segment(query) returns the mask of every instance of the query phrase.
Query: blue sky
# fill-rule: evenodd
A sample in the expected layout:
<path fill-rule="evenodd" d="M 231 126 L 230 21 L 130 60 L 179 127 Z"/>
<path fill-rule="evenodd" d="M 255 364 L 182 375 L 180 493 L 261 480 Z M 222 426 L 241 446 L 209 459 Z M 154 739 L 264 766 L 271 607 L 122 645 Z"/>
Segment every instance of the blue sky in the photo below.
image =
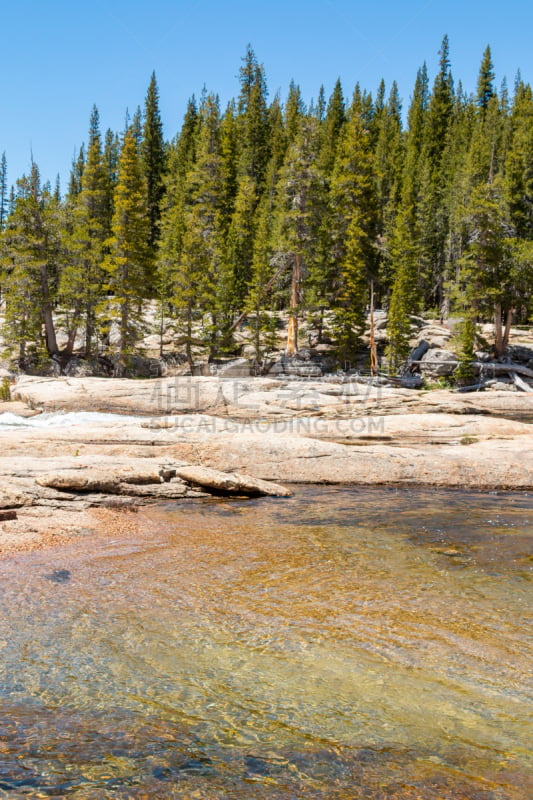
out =
<path fill-rule="evenodd" d="M 409 100 L 418 67 L 426 60 L 432 81 L 438 62 L 438 52 L 444 32 L 450 36 L 453 75 L 469 91 L 474 88 L 484 46 L 491 45 L 498 84 L 505 75 L 511 87 L 518 67 L 526 81 L 533 82 L 532 3 L 520 0 L 505 3 L 492 0 L 410 0 L 376 3 L 341 0 L 274 0 L 260 4 L 251 1 L 175 0 L 92 0 L 86 4 L 63 0 L 19 0 L 2 9 L 2 52 L 3 72 L 0 119 L 0 152 L 6 150 L 10 183 L 29 167 L 31 151 L 44 177 L 53 180 L 59 171 L 65 187 L 73 153 L 85 139 L 92 103 L 99 107 L 103 128 L 122 129 L 126 108 L 133 110 L 143 102 L 152 70 L 156 70 L 166 135 L 171 138 L 179 128 L 187 98 L 204 86 L 219 93 L 223 103 L 238 92 L 238 70 L 248 42 L 265 68 L 271 97 L 279 89 L 284 97 L 291 78 L 300 84 L 306 102 L 316 95 L 322 82 L 328 94 L 339 76 L 346 93 L 350 95 L 356 82 L 374 92 L 382 76 L 389 85 L 396 78 L 405 107 Z"/>

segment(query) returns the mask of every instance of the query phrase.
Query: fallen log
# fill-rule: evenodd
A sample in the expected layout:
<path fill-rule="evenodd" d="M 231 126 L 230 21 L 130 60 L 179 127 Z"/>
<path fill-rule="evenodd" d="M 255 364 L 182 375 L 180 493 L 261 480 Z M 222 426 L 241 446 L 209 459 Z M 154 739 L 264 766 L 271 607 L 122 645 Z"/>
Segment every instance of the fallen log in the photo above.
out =
<path fill-rule="evenodd" d="M 515 372 L 511 372 L 510 375 L 513 380 L 514 384 L 521 390 L 529 393 L 533 391 L 533 387 L 532 387 L 519 377 Z"/>
<path fill-rule="evenodd" d="M 491 375 L 494 377 L 509 374 L 513 372 L 533 379 L 533 370 L 521 364 L 514 362 L 483 362 L 475 361 L 470 363 L 473 369 L 478 371 L 482 374 Z M 453 361 L 438 361 L 429 359 L 425 361 L 410 361 L 408 366 L 415 365 L 424 365 L 428 366 L 441 364 L 446 365 L 448 364 L 457 366 L 457 363 Z"/>
<path fill-rule="evenodd" d="M 466 393 L 470 392 L 479 391 L 496 384 L 498 380 L 494 379 L 491 379 L 486 381 L 482 381 L 476 384 L 466 386 L 457 388 L 454 391 L 458 393 Z"/>
<path fill-rule="evenodd" d="M 533 370 L 521 364 L 513 362 L 480 362 L 476 361 L 471 363 L 473 368 L 479 370 L 481 374 L 496 376 L 508 374 L 509 375 L 513 372 L 526 377 L 533 378 Z"/>

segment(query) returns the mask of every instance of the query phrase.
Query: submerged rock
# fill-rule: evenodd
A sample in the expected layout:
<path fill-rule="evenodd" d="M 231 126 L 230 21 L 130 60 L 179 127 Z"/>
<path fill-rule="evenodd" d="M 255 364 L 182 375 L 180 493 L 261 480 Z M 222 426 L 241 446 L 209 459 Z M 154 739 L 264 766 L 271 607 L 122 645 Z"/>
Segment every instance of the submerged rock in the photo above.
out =
<path fill-rule="evenodd" d="M 54 570 L 52 573 L 44 575 L 44 578 L 52 582 L 60 584 L 66 583 L 70 581 L 71 575 L 71 571 L 64 569 L 59 570 Z"/>

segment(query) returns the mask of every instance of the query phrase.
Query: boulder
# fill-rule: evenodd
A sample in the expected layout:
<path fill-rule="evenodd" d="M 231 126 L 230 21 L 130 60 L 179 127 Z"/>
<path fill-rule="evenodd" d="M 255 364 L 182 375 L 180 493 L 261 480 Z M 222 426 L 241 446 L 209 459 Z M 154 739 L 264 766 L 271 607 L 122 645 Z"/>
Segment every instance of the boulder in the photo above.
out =
<path fill-rule="evenodd" d="M 417 362 L 421 360 L 426 353 L 430 348 L 429 343 L 423 339 L 411 352 L 408 359 L 408 363 L 413 362 Z"/>
<path fill-rule="evenodd" d="M 175 499 L 182 498 L 187 495 L 188 488 L 184 481 L 178 480 L 173 480 L 169 482 L 160 484 L 139 485 L 135 485 L 128 483 L 120 483 L 118 489 L 120 494 L 132 497 L 150 498 L 159 499 Z"/>
<path fill-rule="evenodd" d="M 430 348 L 423 356 L 421 360 L 420 369 L 423 375 L 433 377 L 447 377 L 453 374 L 458 364 L 458 358 L 452 351 L 435 348 Z"/>
<path fill-rule="evenodd" d="M 527 365 L 533 360 L 533 349 L 529 347 L 522 345 L 513 345 L 508 348 L 508 354 L 511 361 L 523 363 Z"/>
<path fill-rule="evenodd" d="M 378 309 L 373 311 L 374 329 L 377 330 L 383 330 L 387 328 L 388 322 L 388 317 L 387 312 L 381 309 Z M 370 325 L 370 314 L 368 314 L 366 320 L 366 328 L 368 332 Z"/>
<path fill-rule="evenodd" d="M 121 468 L 116 470 L 110 469 L 100 469 L 90 467 L 86 468 L 69 469 L 46 473 L 38 477 L 36 481 L 38 485 L 65 491 L 88 492 L 123 493 L 122 484 L 142 485 L 162 483 L 162 478 L 158 467 L 148 467 L 144 470 Z"/>
<path fill-rule="evenodd" d="M 443 349 L 447 349 L 448 344 L 452 334 L 448 328 L 434 323 L 423 327 L 419 333 L 420 339 L 419 341 L 425 340 L 431 348 Z"/>
<path fill-rule="evenodd" d="M 178 467 L 176 471 L 178 477 L 193 485 L 226 494 L 261 496 L 276 496 L 287 497 L 292 495 L 291 491 L 280 485 L 238 473 L 228 473 L 201 466 L 192 466 Z"/>
<path fill-rule="evenodd" d="M 499 380 L 490 387 L 492 391 L 502 392 L 500 391 L 514 392 L 518 390 L 511 380 L 507 381 Z"/>
<path fill-rule="evenodd" d="M 226 364 L 221 365 L 217 371 L 219 377 L 229 378 L 250 377 L 251 372 L 249 359 L 241 358 L 226 363 Z"/>
<path fill-rule="evenodd" d="M 39 358 L 33 354 L 26 357 L 23 364 L 23 370 L 27 375 L 42 377 L 59 377 L 61 373 L 61 366 L 58 360 L 53 358 Z"/>
<path fill-rule="evenodd" d="M 116 372 L 122 377 L 157 378 L 166 376 L 166 364 L 163 360 L 155 358 L 149 358 L 138 355 L 129 356 L 125 364 L 116 363 Z"/>
<path fill-rule="evenodd" d="M 101 377 L 107 377 L 111 375 L 113 371 L 113 366 L 109 359 L 85 359 L 77 357 L 72 357 L 64 367 L 62 371 L 64 376 L 71 377 L 88 377 L 92 376 Z"/>
<path fill-rule="evenodd" d="M 0 489 L 0 509 L 7 509 L 21 507 L 25 505 L 31 504 L 31 499 L 24 492 L 13 489 L 10 486 Z"/>
<path fill-rule="evenodd" d="M 315 378 L 320 377 L 324 374 L 320 365 L 321 364 L 301 358 L 297 355 L 293 357 L 284 355 L 278 360 L 273 363 L 268 371 L 268 375 L 287 375 L 306 378 Z"/>

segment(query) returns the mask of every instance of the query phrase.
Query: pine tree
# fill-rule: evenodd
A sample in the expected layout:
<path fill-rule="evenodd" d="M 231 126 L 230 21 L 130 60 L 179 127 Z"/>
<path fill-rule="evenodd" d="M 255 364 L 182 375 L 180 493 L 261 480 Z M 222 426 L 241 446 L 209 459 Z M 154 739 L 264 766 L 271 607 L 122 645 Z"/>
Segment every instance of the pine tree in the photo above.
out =
<path fill-rule="evenodd" d="M 161 231 L 157 260 L 157 275 L 158 291 L 161 308 L 162 326 L 165 316 L 173 313 L 176 306 L 180 308 L 180 292 L 177 288 L 181 280 L 182 264 L 181 259 L 185 226 L 186 204 L 186 176 L 192 169 L 196 160 L 197 140 L 199 125 L 199 116 L 194 95 L 188 102 L 181 130 L 168 149 L 167 170 L 165 177 L 165 191 L 162 204 Z M 190 353 L 190 336 L 188 343 L 188 356 Z M 189 359 L 192 366 L 192 354 Z"/>
<path fill-rule="evenodd" d="M 323 85 L 321 85 L 319 91 L 315 111 L 315 116 L 319 122 L 323 122 L 325 118 L 326 108 L 325 90 Z"/>
<path fill-rule="evenodd" d="M 483 111 L 487 110 L 490 100 L 495 96 L 494 85 L 494 78 L 495 78 L 490 46 L 487 46 L 484 52 L 477 83 L 477 90 L 476 99 L 478 107 Z"/>
<path fill-rule="evenodd" d="M 29 349 L 35 353 L 52 355 L 58 352 L 53 313 L 56 298 L 58 266 L 60 249 L 57 205 L 49 192 L 42 190 L 38 166 L 32 161 L 31 174 L 17 181 L 18 191 L 14 209 L 9 218 L 2 242 L 2 284 L 4 288 L 6 301 L 3 332 L 4 340 L 11 350 L 18 350 L 19 365 L 24 366 Z"/>
<path fill-rule="evenodd" d="M 139 153 L 141 152 L 143 136 L 143 126 L 144 122 L 142 108 L 138 106 L 132 118 L 131 123 L 127 121 L 125 126 L 124 135 L 129 131 L 135 141 Z M 128 120 L 129 115 L 127 111 L 126 116 L 126 120 Z"/>
<path fill-rule="evenodd" d="M 337 79 L 334 89 L 329 99 L 325 115 L 322 131 L 322 136 L 320 160 L 320 165 L 326 175 L 330 176 L 334 166 L 337 148 L 341 132 L 346 118 L 343 92 L 340 79 Z"/>
<path fill-rule="evenodd" d="M 68 333 L 67 352 L 71 354 L 79 327 L 83 326 L 86 356 L 92 355 L 96 326 L 96 308 L 101 299 L 105 277 L 102 267 L 105 251 L 105 243 L 110 235 L 108 212 L 107 178 L 100 136 L 98 111 L 95 106 L 91 115 L 88 151 L 79 194 L 73 198 L 69 198 L 65 211 L 67 219 L 64 241 L 67 258 L 60 277 L 59 292 L 65 314 L 65 320 Z"/>
<path fill-rule="evenodd" d="M 411 332 L 410 315 L 419 309 L 421 274 L 423 267 L 423 232 L 420 209 L 420 197 L 424 191 L 424 179 L 428 178 L 429 162 L 427 156 L 425 135 L 428 122 L 428 108 L 429 102 L 427 72 L 425 64 L 417 73 L 413 95 L 408 114 L 408 130 L 405 148 L 405 158 L 403 168 L 401 197 L 387 249 L 388 274 L 391 285 L 391 292 L 388 313 L 388 345 L 386 351 L 389 372 L 394 375 L 401 369 L 409 353 Z"/>
<path fill-rule="evenodd" d="M 245 313 L 253 314 L 254 347 L 256 363 L 260 364 L 266 351 L 275 349 L 279 285 L 287 265 L 285 254 L 279 250 L 279 240 L 277 234 L 280 230 L 279 215 L 282 211 L 277 204 L 277 190 L 280 173 L 287 149 L 287 137 L 285 132 L 279 100 L 276 96 L 270 108 L 270 141 L 271 155 L 266 173 L 264 190 L 256 212 L 255 221 L 255 234 L 253 246 L 252 275 L 249 292 L 245 305 Z"/>
<path fill-rule="evenodd" d="M 495 355 L 500 358 L 506 350 L 515 305 L 527 283 L 531 278 L 530 259 L 524 265 L 518 257 L 513 259 L 512 230 L 502 184 L 499 179 L 480 184 L 472 190 L 467 210 L 467 221 L 469 232 L 469 240 L 460 264 L 461 268 L 459 287 L 477 314 L 493 315 L 495 330 Z"/>
<path fill-rule="evenodd" d="M 333 314 L 332 326 L 340 362 L 347 363 L 355 358 L 360 347 L 360 337 L 364 329 L 364 313 L 368 300 L 371 280 L 376 277 L 377 251 L 376 247 L 379 219 L 375 175 L 375 166 L 370 131 L 364 127 L 361 117 L 355 113 L 350 116 L 339 145 L 331 186 L 329 227 L 331 244 L 331 264 L 328 278 L 321 283 L 329 288 L 329 303 Z"/>
<path fill-rule="evenodd" d="M 445 146 L 447 133 L 454 106 L 454 86 L 449 57 L 449 37 L 445 35 L 439 52 L 440 60 L 440 68 L 435 80 L 429 103 L 429 113 L 427 139 L 430 160 L 434 170 L 438 170 L 441 156 Z"/>
<path fill-rule="evenodd" d="M 404 191 L 405 204 L 398 215 L 391 243 L 391 258 L 394 268 L 394 279 L 388 312 L 388 336 L 389 340 L 386 352 L 389 372 L 394 375 L 400 371 L 410 351 L 410 342 L 411 324 L 410 315 L 418 310 L 418 261 L 419 255 L 417 230 L 411 193 L 406 184 Z"/>
<path fill-rule="evenodd" d="M 166 154 L 161 117 L 159 107 L 159 93 L 154 71 L 151 77 L 145 101 L 144 112 L 144 121 L 141 148 L 142 162 L 147 188 L 147 205 L 150 225 L 149 238 L 149 244 L 151 248 L 155 249 L 159 234 L 159 226 L 161 211 L 161 205 L 164 189 L 164 176 L 166 165 Z"/>
<path fill-rule="evenodd" d="M 379 226 L 380 242 L 388 241 L 394 228 L 395 220 L 401 192 L 401 179 L 405 156 L 402 130 L 401 105 L 397 85 L 394 81 L 386 103 L 379 101 L 380 110 L 373 123 L 376 138 L 375 153 L 376 189 L 379 212 Z M 385 262 L 380 271 L 382 284 L 388 289 L 388 276 Z"/>
<path fill-rule="evenodd" d="M 302 118 L 306 112 L 305 105 L 302 99 L 300 87 L 291 81 L 287 100 L 285 104 L 284 117 L 285 129 L 287 140 L 290 144 L 294 141 L 299 131 Z"/>
<path fill-rule="evenodd" d="M 104 141 L 103 158 L 105 178 L 106 206 L 106 225 L 110 231 L 114 208 L 114 194 L 118 178 L 118 167 L 120 152 L 120 143 L 118 135 L 114 133 L 111 129 L 107 129 Z"/>
<path fill-rule="evenodd" d="M 85 149 L 82 144 L 77 156 L 73 159 L 71 169 L 69 181 L 68 195 L 72 200 L 78 195 L 81 190 L 81 183 L 85 162 Z"/>
<path fill-rule="evenodd" d="M 3 230 L 8 214 L 8 202 L 7 175 L 7 161 L 5 152 L 3 152 L 0 162 L 0 231 Z"/>
<path fill-rule="evenodd" d="M 165 276 L 167 291 L 181 333 L 189 365 L 193 367 L 193 348 L 195 344 L 208 345 L 213 353 L 218 345 L 218 323 L 219 297 L 217 291 L 222 275 L 222 244 L 220 231 L 221 181 L 219 143 L 219 117 L 218 100 L 211 94 L 204 98 L 199 111 L 198 132 L 194 147 L 189 132 L 194 115 L 190 105 L 184 126 L 169 169 L 173 194 L 172 203 L 164 212 L 159 260 L 161 273 Z M 180 171 L 185 169 L 185 175 L 179 179 Z"/>
<path fill-rule="evenodd" d="M 226 248 L 226 257 L 230 273 L 230 301 L 228 310 L 233 314 L 244 306 L 244 302 L 249 290 L 252 274 L 253 251 L 255 232 L 255 212 L 257 205 L 256 186 L 254 181 L 247 176 L 243 176 L 240 180 L 235 204 L 235 208 L 228 234 Z"/>
<path fill-rule="evenodd" d="M 223 238 L 227 236 L 235 206 L 238 181 L 237 175 L 238 159 L 238 131 L 235 113 L 236 109 L 234 101 L 228 104 L 220 124 L 219 142 L 221 185 L 221 198 L 220 221 Z"/>
<path fill-rule="evenodd" d="M 512 223 L 518 238 L 522 239 L 533 240 L 533 93 L 530 86 L 522 86 L 515 96 L 511 113 L 510 138 L 505 167 L 507 200 L 509 207 Z"/>
<path fill-rule="evenodd" d="M 59 172 L 56 176 L 56 179 L 54 189 L 54 200 L 59 204 L 60 204 L 62 199 L 61 186 L 61 182 Z"/>
<path fill-rule="evenodd" d="M 115 194 L 111 237 L 108 241 L 109 253 L 104 262 L 108 288 L 113 294 L 107 310 L 112 320 L 117 322 L 119 333 L 118 355 L 122 366 L 126 357 L 131 354 L 140 335 L 142 318 L 142 302 L 146 294 L 146 274 L 150 256 L 148 247 L 149 221 L 146 204 L 146 188 L 143 178 L 141 161 L 135 132 L 131 127 L 125 134 L 120 156 Z"/>
<path fill-rule="evenodd" d="M 453 118 L 455 106 L 454 84 L 450 66 L 448 37 L 444 36 L 440 52 L 440 68 L 435 79 L 429 102 L 423 154 L 424 172 L 421 193 L 421 207 L 422 211 L 420 227 L 423 232 L 424 261 L 423 276 L 424 292 L 429 306 L 442 308 L 444 303 L 444 290 L 447 258 L 446 247 L 449 231 L 449 221 L 444 202 L 448 177 L 444 173 L 442 167 L 443 155 L 449 140 L 449 131 Z"/>
<path fill-rule="evenodd" d="M 291 281 L 289 307 L 289 323 L 287 349 L 287 355 L 294 355 L 298 349 L 298 340 L 299 318 L 303 309 L 303 290 L 305 278 L 312 267 L 317 254 L 315 249 L 325 209 L 325 183 L 318 164 L 319 148 L 319 124 L 315 118 L 307 118 L 303 120 L 300 132 L 293 145 L 289 147 L 278 183 L 279 251 L 283 256 L 287 265 L 291 267 Z"/>
<path fill-rule="evenodd" d="M 246 310 L 253 314 L 254 346 L 256 365 L 261 363 L 266 351 L 274 349 L 275 345 L 275 334 L 276 316 L 274 312 L 276 289 L 275 284 L 277 271 L 274 257 L 273 234 L 275 227 L 275 196 L 273 191 L 266 191 L 258 207 L 252 266 L 252 280 L 249 294 L 247 299 Z"/>
<path fill-rule="evenodd" d="M 239 146 L 240 156 L 239 175 L 246 175 L 255 181 L 257 185 L 261 187 L 270 154 L 269 146 L 268 114 L 266 81 L 263 67 L 259 65 L 252 49 L 248 47 L 240 72 L 241 84 L 241 90 L 238 102 L 239 136 Z"/>
<path fill-rule="evenodd" d="M 463 304 L 463 317 L 459 323 L 455 338 L 455 347 L 458 359 L 458 365 L 454 373 L 454 382 L 460 385 L 466 386 L 474 381 L 475 375 L 473 367 L 473 362 L 475 358 L 476 326 L 475 313 L 473 309 Z"/>

